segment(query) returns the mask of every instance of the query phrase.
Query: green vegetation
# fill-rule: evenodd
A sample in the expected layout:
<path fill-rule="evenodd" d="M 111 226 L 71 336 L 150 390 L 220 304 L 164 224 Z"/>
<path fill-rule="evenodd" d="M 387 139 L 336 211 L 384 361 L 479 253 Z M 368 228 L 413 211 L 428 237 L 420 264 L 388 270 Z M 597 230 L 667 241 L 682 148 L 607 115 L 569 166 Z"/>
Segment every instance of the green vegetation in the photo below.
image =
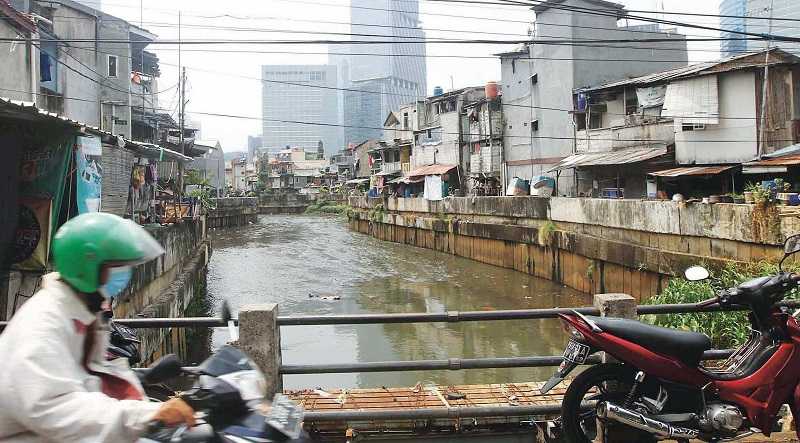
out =
<path fill-rule="evenodd" d="M 334 201 L 322 200 L 316 200 L 308 206 L 305 212 L 307 214 L 338 214 L 345 215 L 349 209 L 349 206 L 338 203 Z"/>
<path fill-rule="evenodd" d="M 646 304 L 667 304 L 699 302 L 714 297 L 718 289 L 733 287 L 753 278 L 777 273 L 777 265 L 769 262 L 756 262 L 745 265 L 730 264 L 719 271 L 713 272 L 710 279 L 698 282 L 690 282 L 681 277 L 673 278 L 661 294 L 650 299 Z M 707 334 L 712 340 L 714 349 L 724 349 L 738 346 L 750 336 L 749 323 L 746 312 L 719 312 L 715 313 L 670 314 L 642 316 L 642 320 L 659 326 L 701 332 Z M 785 265 L 785 270 L 800 270 L 797 265 Z M 795 289 L 787 298 L 797 298 L 799 292 Z"/>
<path fill-rule="evenodd" d="M 538 243 L 543 246 L 547 246 L 551 243 L 552 235 L 556 230 L 556 225 L 551 221 L 549 220 L 539 227 L 537 235 Z"/>
<path fill-rule="evenodd" d="M 369 220 L 375 222 L 379 222 L 383 220 L 383 217 L 386 212 L 383 203 L 379 203 L 374 206 L 368 213 Z"/>

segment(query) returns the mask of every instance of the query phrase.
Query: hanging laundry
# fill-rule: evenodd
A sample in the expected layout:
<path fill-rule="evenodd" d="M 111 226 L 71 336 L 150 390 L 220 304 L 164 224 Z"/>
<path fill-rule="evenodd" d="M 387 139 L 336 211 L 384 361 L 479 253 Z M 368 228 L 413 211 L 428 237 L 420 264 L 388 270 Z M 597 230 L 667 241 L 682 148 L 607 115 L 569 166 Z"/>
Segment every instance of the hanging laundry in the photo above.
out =
<path fill-rule="evenodd" d="M 434 201 L 443 200 L 442 191 L 443 191 L 442 184 L 442 180 L 441 176 L 437 175 L 430 175 L 425 177 L 424 196 L 425 199 Z"/>
<path fill-rule="evenodd" d="M 47 53 L 41 50 L 40 55 L 40 81 L 44 82 L 48 82 L 53 80 L 52 75 L 52 63 L 51 56 Z"/>

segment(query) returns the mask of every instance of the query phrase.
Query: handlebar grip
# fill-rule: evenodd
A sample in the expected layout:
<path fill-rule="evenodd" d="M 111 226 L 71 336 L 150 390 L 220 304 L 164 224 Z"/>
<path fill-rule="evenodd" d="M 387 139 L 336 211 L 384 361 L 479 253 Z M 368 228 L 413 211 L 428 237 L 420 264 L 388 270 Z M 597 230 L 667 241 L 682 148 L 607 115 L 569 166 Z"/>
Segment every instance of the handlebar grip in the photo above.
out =
<path fill-rule="evenodd" d="M 167 428 L 166 424 L 163 422 L 159 420 L 154 420 L 149 423 L 148 422 L 146 434 L 155 434 L 162 431 Z"/>
<path fill-rule="evenodd" d="M 700 307 L 706 307 L 714 304 L 719 302 L 721 298 L 717 297 L 713 297 L 715 298 L 708 299 L 697 303 Z"/>

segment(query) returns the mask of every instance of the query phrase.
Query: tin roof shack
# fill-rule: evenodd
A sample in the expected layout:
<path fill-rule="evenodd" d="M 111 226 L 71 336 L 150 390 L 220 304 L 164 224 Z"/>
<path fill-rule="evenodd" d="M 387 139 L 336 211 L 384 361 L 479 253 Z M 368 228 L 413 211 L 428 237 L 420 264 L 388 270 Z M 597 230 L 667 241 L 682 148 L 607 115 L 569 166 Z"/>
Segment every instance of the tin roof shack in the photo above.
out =
<path fill-rule="evenodd" d="M 469 153 L 466 149 L 465 138 L 466 131 L 461 124 L 461 117 L 467 104 L 474 103 L 485 99 L 485 88 L 481 86 L 464 88 L 448 92 L 438 96 L 429 97 L 424 101 L 418 103 L 419 129 L 415 131 L 415 141 L 411 161 L 411 170 L 425 166 L 437 164 L 442 165 L 458 165 L 462 171 L 469 171 Z M 465 189 L 465 184 L 461 172 L 458 176 L 459 189 Z"/>
<path fill-rule="evenodd" d="M 69 0 L 26 1 L 21 7 L 43 19 L 36 21 L 41 38 L 60 39 L 67 42 L 41 41 L 41 61 L 45 67 L 41 69 L 39 89 L 42 94 L 36 102 L 40 107 L 98 127 L 108 132 L 121 135 L 128 139 L 156 142 L 155 131 L 159 69 L 158 58 L 144 49 L 156 39 L 155 35 L 124 20 L 88 6 L 83 2 Z M 87 48 L 78 43 L 69 43 L 70 40 L 99 40 Z M 122 45 L 119 41 L 131 42 Z"/>
<path fill-rule="evenodd" d="M 194 150 L 205 150 L 205 153 L 200 157 L 195 158 L 187 166 L 187 173 L 192 170 L 197 171 L 198 177 L 206 185 L 212 189 L 214 194 L 218 197 L 223 197 L 225 189 L 225 171 L 224 152 L 220 143 L 218 140 L 197 140 L 194 145 Z"/>
<path fill-rule="evenodd" d="M 649 192 L 644 192 L 645 175 L 658 178 L 661 188 L 669 193 L 726 193 L 742 187 L 729 173 L 732 168 L 715 168 L 750 161 L 796 142 L 800 105 L 796 98 L 799 82 L 798 58 L 778 49 L 745 54 L 713 62 L 708 62 L 576 90 L 573 99 L 576 134 L 574 143 L 576 154 L 562 161 L 554 170 L 577 168 L 577 195 L 597 195 L 605 186 L 598 184 L 598 174 L 609 176 L 608 171 L 596 168 L 595 173 L 580 174 L 590 166 L 617 165 L 620 169 L 627 169 L 632 175 L 621 174 L 624 185 L 626 197 L 655 197 L 656 190 L 651 179 Z M 770 61 L 765 108 L 764 137 L 761 136 L 761 93 L 765 59 Z M 670 160 L 673 143 L 675 162 L 678 166 L 710 166 L 710 168 L 675 170 L 659 175 L 659 162 L 662 170 L 674 169 L 663 162 Z M 587 156 L 599 156 L 605 159 L 600 165 L 584 161 Z M 692 182 L 683 187 L 675 183 L 685 179 Z"/>
<path fill-rule="evenodd" d="M 462 142 L 462 150 L 469 153 L 469 165 L 468 169 L 470 178 L 467 184 L 467 190 L 478 195 L 500 195 L 502 180 L 501 176 L 503 157 L 503 139 L 504 123 L 500 97 L 493 99 L 484 99 L 465 105 L 461 118 L 461 124 L 464 134 Z"/>
<path fill-rule="evenodd" d="M 4 151 L 4 161 L 0 163 L 0 174 L 6 177 L 4 191 L 0 195 L 3 208 L 10 208 L 0 213 L 0 256 L 11 258 L 9 265 L 16 270 L 30 273 L 32 282 L 49 269 L 49 250 L 51 237 L 62 223 L 80 213 L 103 211 L 139 220 L 130 205 L 131 201 L 142 203 L 148 210 L 153 207 L 154 176 L 144 170 L 160 158 L 187 158 L 155 146 L 137 143 L 70 119 L 39 109 L 33 104 L 0 98 L 0 122 Z M 9 300 L 0 293 L 0 318 L 11 313 L 25 300 Z M 140 189 L 145 198 L 137 198 Z M 141 168 L 141 175 L 137 174 L 137 168 Z"/>
<path fill-rule="evenodd" d="M 373 150 L 378 145 L 379 141 L 374 139 L 370 139 L 363 142 L 352 147 L 353 156 L 355 160 L 354 173 L 354 178 L 367 178 L 371 176 L 371 164 L 369 152 Z"/>
<path fill-rule="evenodd" d="M 382 169 L 383 173 L 399 171 L 403 174 L 407 174 L 411 169 L 411 162 L 412 150 L 414 142 L 414 132 L 419 126 L 417 103 L 402 105 L 397 111 L 391 111 L 385 120 L 383 125 L 384 129 L 384 142 L 388 145 L 395 147 L 399 155 L 394 161 L 399 164 Z"/>
<path fill-rule="evenodd" d="M 531 179 L 544 174 L 560 161 L 573 153 L 573 120 L 568 111 L 573 109 L 570 91 L 584 86 L 600 84 L 618 79 L 633 77 L 686 65 L 688 61 L 685 36 L 670 30 L 662 30 L 655 26 L 618 26 L 618 19 L 626 13 L 623 5 L 599 0 L 561 0 L 540 3 L 533 8 L 536 14 L 532 44 L 501 55 L 501 84 L 503 91 L 503 110 L 506 122 L 505 151 L 507 169 L 506 182 L 513 177 Z M 597 39 L 602 40 L 625 40 L 623 45 L 568 45 L 536 44 L 554 39 L 568 41 Z M 562 174 L 557 195 L 574 195 L 574 182 L 568 169 Z M 601 9 L 606 13 L 597 15 L 597 9 Z"/>

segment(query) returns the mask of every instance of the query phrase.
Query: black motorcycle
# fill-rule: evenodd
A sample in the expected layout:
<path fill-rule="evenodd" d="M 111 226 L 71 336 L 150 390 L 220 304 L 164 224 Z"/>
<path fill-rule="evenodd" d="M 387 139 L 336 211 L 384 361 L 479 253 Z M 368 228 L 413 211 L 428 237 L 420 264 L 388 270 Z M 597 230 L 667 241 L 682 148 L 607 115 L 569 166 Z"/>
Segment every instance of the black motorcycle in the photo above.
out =
<path fill-rule="evenodd" d="M 198 413 L 198 425 L 192 428 L 184 426 L 166 427 L 161 423 L 153 423 L 141 442 L 215 443 L 232 442 L 307 442 L 312 441 L 302 432 L 303 408 L 282 394 L 277 394 L 270 404 L 266 403 L 263 394 L 266 382 L 260 370 L 244 353 L 231 346 L 223 346 L 198 367 L 183 368 L 177 356 L 171 355 L 161 359 L 150 368 L 138 372 L 144 383 L 159 383 L 180 375 L 187 375 L 196 379 L 194 385 L 190 390 L 176 394 Z"/>

